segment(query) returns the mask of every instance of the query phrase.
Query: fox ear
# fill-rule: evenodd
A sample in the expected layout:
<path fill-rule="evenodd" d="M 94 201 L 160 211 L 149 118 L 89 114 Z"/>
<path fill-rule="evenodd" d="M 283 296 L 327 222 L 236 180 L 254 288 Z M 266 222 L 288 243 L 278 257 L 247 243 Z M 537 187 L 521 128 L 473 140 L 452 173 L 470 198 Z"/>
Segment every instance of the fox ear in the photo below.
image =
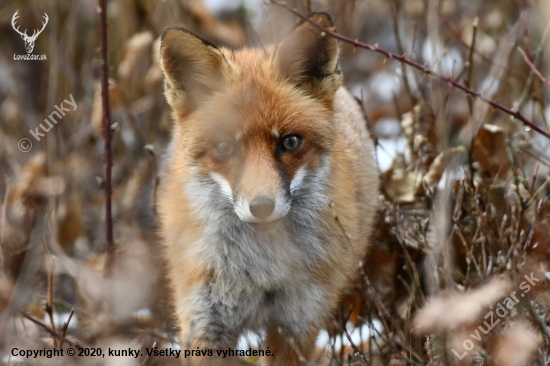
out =
<path fill-rule="evenodd" d="M 275 53 L 275 58 L 283 77 L 287 78 L 300 87 L 320 97 L 329 97 L 336 92 L 341 83 L 341 78 L 338 59 L 339 55 L 338 41 L 319 28 L 309 22 L 305 21 L 298 25 L 296 29 L 279 44 Z M 334 25 L 329 15 L 323 12 L 310 14 L 309 19 L 330 30 L 335 30 Z"/>
<path fill-rule="evenodd" d="M 166 79 L 165 86 L 166 97 L 174 112 L 180 114 L 186 114 L 196 108 L 198 104 L 213 91 L 219 89 L 228 65 L 222 53 L 216 47 L 185 29 L 180 27 L 170 27 L 165 30 L 161 38 L 160 55 L 161 66 Z"/>

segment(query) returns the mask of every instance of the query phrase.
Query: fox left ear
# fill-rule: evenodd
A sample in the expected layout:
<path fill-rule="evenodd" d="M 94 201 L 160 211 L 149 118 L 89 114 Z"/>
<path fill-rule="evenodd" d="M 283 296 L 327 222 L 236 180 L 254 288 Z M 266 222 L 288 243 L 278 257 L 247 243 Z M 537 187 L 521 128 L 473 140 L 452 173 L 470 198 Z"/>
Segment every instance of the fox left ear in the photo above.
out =
<path fill-rule="evenodd" d="M 296 29 L 279 44 L 275 53 L 275 59 L 283 76 L 298 86 L 318 97 L 332 97 L 341 84 L 341 75 L 339 67 L 339 52 L 338 41 L 319 28 L 309 22 L 305 21 L 298 25 Z M 334 25 L 329 15 L 323 12 L 310 14 L 309 19 L 330 30 L 335 30 Z"/>
<path fill-rule="evenodd" d="M 220 88 L 229 67 L 228 63 L 219 49 L 184 28 L 178 27 L 170 27 L 165 30 L 161 38 L 160 57 L 161 64 L 165 77 L 165 94 L 168 102 L 176 114 L 183 115 L 193 110 L 214 91 Z"/>

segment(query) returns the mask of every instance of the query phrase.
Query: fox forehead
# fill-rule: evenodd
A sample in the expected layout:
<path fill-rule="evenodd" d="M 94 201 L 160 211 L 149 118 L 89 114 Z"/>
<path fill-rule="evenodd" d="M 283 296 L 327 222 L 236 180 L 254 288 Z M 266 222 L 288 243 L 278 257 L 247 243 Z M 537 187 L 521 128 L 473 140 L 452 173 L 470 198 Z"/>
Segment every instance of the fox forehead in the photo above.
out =
<path fill-rule="evenodd" d="M 228 83 L 227 88 L 213 95 L 204 102 L 203 107 L 198 109 L 192 119 L 201 126 L 195 126 L 216 135 L 230 133 L 236 140 L 252 138 L 261 134 L 266 134 L 279 137 L 292 133 L 314 133 L 321 130 L 323 135 L 327 136 L 333 131 L 333 124 L 331 114 L 316 101 L 309 97 L 282 85 L 273 85 L 267 82 L 253 80 L 247 83 Z"/>
<path fill-rule="evenodd" d="M 326 150 L 333 143 L 334 127 L 332 105 L 329 105 L 300 89 L 277 74 L 270 62 L 270 57 L 267 52 L 253 49 L 245 49 L 237 51 L 223 50 L 230 61 L 230 68 L 219 81 L 221 87 L 201 102 L 199 107 L 182 122 L 183 128 L 195 131 L 194 136 L 199 144 L 229 139 L 249 143 L 260 140 L 266 143 L 271 142 L 290 134 L 297 134 Z"/>
<path fill-rule="evenodd" d="M 246 81 L 248 79 L 259 79 L 274 73 L 275 69 L 273 67 L 273 58 L 275 47 L 275 45 L 270 45 L 265 48 L 260 49 L 256 48 L 246 47 L 237 50 L 233 50 L 223 47 L 219 48 L 225 59 L 231 66 L 233 70 L 232 71 L 238 75 L 240 80 Z"/>

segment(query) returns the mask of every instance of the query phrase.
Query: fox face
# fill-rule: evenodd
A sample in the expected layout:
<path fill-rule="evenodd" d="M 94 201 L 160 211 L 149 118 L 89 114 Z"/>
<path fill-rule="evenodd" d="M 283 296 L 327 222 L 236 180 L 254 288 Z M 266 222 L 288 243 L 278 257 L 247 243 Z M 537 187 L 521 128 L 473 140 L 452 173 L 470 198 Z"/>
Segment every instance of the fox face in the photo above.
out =
<path fill-rule="evenodd" d="M 230 208 L 240 221 L 259 231 L 272 230 L 294 210 L 303 212 L 309 208 L 316 208 L 314 202 L 322 201 L 328 186 L 321 183 L 330 165 L 329 155 L 335 138 L 333 101 L 341 80 L 338 65 L 338 48 L 335 39 L 327 37 L 312 24 L 299 26 L 295 32 L 277 46 L 259 50 L 246 49 L 234 52 L 226 49 L 218 49 L 181 28 L 169 28 L 162 37 L 161 58 L 166 78 L 166 94 L 176 120 L 174 135 L 176 154 L 181 154 L 193 176 L 186 179 L 201 182 L 202 187 L 190 186 L 188 192 L 202 209 L 209 206 L 213 210 Z M 332 25 L 324 15 L 312 19 Z M 197 198 L 197 189 L 204 191 L 208 191 Z"/>
<path fill-rule="evenodd" d="M 193 122 L 188 127 L 194 130 L 200 138 L 190 141 L 190 163 L 195 169 L 196 178 L 215 182 L 222 199 L 231 203 L 235 214 L 242 221 L 259 230 L 265 230 L 271 228 L 288 214 L 294 204 L 298 204 L 297 194 L 303 186 L 306 179 L 310 180 L 327 169 L 328 157 L 326 153 L 331 149 L 333 132 L 331 128 L 331 122 L 323 112 L 323 107 L 315 106 L 315 101 L 311 100 L 305 105 L 298 105 L 287 97 L 285 92 L 279 92 L 263 86 L 266 90 L 245 85 L 238 95 L 228 89 L 228 95 L 219 95 L 220 100 L 230 96 L 228 101 L 224 101 L 228 106 L 217 113 L 210 112 L 222 103 L 216 97 L 212 99 L 213 108 L 207 108 L 205 114 L 197 113 Z M 270 96 L 279 103 L 278 108 L 270 104 Z M 258 97 L 257 101 L 245 100 L 254 96 Z M 242 97 L 235 100 L 234 95 Z M 319 196 L 325 189 L 318 191 Z M 224 115 L 215 115 L 222 111 Z M 280 108 L 285 102 L 287 106 Z"/>

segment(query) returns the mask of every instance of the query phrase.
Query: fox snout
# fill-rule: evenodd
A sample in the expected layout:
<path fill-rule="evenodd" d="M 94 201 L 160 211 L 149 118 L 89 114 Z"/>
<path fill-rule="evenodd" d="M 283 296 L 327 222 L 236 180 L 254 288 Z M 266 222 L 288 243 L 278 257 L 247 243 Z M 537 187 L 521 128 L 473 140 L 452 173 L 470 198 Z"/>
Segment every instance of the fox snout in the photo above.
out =
<path fill-rule="evenodd" d="M 260 220 L 264 220 L 268 219 L 272 215 L 275 210 L 276 204 L 275 200 L 265 196 L 261 196 L 253 199 L 249 205 L 249 210 L 253 216 Z M 255 229 L 261 231 L 265 231 L 270 229 L 276 226 L 280 219 L 281 218 L 277 218 L 271 221 L 249 222 L 247 223 Z"/>
<path fill-rule="evenodd" d="M 280 178 L 275 170 L 267 169 L 264 164 L 263 169 L 256 170 L 253 166 L 250 169 L 244 168 L 239 177 L 234 177 L 234 184 L 228 179 L 216 173 L 211 173 L 211 176 L 218 186 L 223 192 L 223 196 L 231 200 L 233 206 L 233 210 L 239 220 L 248 224 L 255 229 L 263 231 L 272 228 L 282 219 L 287 215 L 291 208 L 291 201 L 290 186 L 286 187 L 284 183 Z"/>
<path fill-rule="evenodd" d="M 262 194 L 254 195 L 252 199 L 247 199 L 244 195 L 237 193 L 238 198 L 234 202 L 234 211 L 240 220 L 247 223 L 252 227 L 258 230 L 263 231 L 273 228 L 278 222 L 288 214 L 291 206 L 291 199 L 286 194 L 282 193 L 271 195 Z"/>
<path fill-rule="evenodd" d="M 261 196 L 263 197 L 258 197 L 252 200 L 249 205 L 249 209 L 253 216 L 261 220 L 265 219 L 270 216 L 273 212 L 275 208 L 275 201 L 269 197 Z"/>

